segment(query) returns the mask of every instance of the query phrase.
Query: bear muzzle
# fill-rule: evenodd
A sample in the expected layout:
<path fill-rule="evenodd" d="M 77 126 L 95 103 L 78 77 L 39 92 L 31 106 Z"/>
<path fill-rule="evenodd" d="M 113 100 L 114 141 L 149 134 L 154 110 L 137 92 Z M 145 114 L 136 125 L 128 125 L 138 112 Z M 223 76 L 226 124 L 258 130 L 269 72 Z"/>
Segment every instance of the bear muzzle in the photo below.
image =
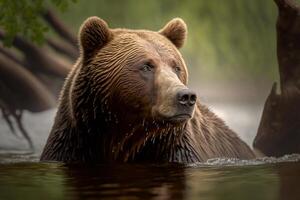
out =
<path fill-rule="evenodd" d="M 185 122 L 193 117 L 195 106 L 197 100 L 197 96 L 195 92 L 190 89 L 186 87 L 181 87 L 174 91 L 170 94 L 165 97 L 163 102 L 157 107 L 156 106 L 154 110 L 155 116 L 157 116 L 162 120 L 172 123 L 181 123 Z"/>
<path fill-rule="evenodd" d="M 187 121 L 189 119 L 193 117 L 194 109 L 197 98 L 197 96 L 195 92 L 189 89 L 182 89 L 178 91 L 175 97 L 176 111 L 173 116 L 169 117 L 167 121 L 173 122 L 175 123 Z"/>

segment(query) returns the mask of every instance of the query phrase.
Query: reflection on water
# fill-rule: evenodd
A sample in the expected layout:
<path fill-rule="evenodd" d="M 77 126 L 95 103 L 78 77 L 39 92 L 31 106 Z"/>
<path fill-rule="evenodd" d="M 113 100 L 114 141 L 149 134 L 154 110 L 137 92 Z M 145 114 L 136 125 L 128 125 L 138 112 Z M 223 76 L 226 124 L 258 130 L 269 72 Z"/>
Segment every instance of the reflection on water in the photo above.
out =
<path fill-rule="evenodd" d="M 28 155 L 23 156 L 32 162 L 17 162 L 21 157 L 7 154 L 0 157 L 3 162 L 0 166 L 0 199 L 106 199 L 252 199 L 299 199 L 300 195 L 300 191 L 298 188 L 300 177 L 300 155 L 285 156 L 277 161 L 273 158 L 268 158 L 250 161 L 244 161 L 225 159 L 215 159 L 205 163 L 194 164 L 188 166 L 175 164 L 161 165 L 123 165 L 96 165 L 98 166 L 67 165 L 56 163 L 40 163 L 36 162 L 36 157 Z"/>

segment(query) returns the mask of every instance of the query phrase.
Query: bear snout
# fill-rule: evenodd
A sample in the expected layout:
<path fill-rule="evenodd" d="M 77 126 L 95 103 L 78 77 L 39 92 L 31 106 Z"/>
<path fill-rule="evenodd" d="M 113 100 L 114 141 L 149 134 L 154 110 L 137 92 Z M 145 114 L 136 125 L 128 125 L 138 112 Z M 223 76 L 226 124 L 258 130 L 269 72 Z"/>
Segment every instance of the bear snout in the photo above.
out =
<path fill-rule="evenodd" d="M 189 89 L 185 88 L 177 91 L 175 97 L 175 104 L 176 110 L 174 114 L 168 120 L 176 122 L 185 121 L 193 117 L 195 105 L 197 100 L 197 96 L 196 93 Z"/>
<path fill-rule="evenodd" d="M 183 89 L 179 91 L 178 90 L 176 97 L 177 95 L 177 101 L 179 105 L 180 106 L 189 107 L 193 107 L 196 102 L 197 98 L 197 96 L 195 92 L 189 89 Z"/>

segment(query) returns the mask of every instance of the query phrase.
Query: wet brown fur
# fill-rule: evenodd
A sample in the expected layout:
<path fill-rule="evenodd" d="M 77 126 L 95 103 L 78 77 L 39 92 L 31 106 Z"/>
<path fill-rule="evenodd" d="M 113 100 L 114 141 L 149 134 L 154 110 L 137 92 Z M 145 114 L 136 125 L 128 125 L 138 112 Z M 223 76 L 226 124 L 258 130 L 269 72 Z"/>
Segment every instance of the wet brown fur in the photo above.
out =
<path fill-rule="evenodd" d="M 183 85 L 187 85 L 187 69 L 183 60 L 177 49 L 183 45 L 186 35 L 186 25 L 181 19 L 175 19 L 158 32 L 144 30 L 110 29 L 103 20 L 94 17 L 87 20 L 83 25 L 80 32 L 80 39 L 81 55 L 68 77 L 62 90 L 59 106 L 53 127 L 40 160 L 71 162 L 134 162 L 138 161 L 153 162 L 198 162 L 205 161 L 210 158 L 221 157 L 226 157 L 248 159 L 254 157 L 253 153 L 247 145 L 216 116 L 198 101 L 193 118 L 184 123 L 173 124 L 155 117 L 151 111 L 152 106 L 159 103 L 157 99 L 156 83 L 154 78 L 149 84 L 142 84 L 141 77 L 134 72 L 135 68 L 127 67 L 137 65 L 147 58 L 156 64 L 163 63 L 169 66 L 181 66 L 182 71 L 178 76 Z"/>

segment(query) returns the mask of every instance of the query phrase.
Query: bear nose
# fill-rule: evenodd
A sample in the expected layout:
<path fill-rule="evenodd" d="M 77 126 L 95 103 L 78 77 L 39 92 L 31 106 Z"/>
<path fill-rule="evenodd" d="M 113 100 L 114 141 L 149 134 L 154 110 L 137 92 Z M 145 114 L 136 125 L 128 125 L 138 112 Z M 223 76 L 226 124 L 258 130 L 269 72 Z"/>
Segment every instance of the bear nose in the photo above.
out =
<path fill-rule="evenodd" d="M 197 97 L 196 93 L 189 89 L 182 89 L 184 90 L 180 90 L 177 94 L 177 97 L 179 104 L 187 106 L 192 106 L 196 103 Z"/>

